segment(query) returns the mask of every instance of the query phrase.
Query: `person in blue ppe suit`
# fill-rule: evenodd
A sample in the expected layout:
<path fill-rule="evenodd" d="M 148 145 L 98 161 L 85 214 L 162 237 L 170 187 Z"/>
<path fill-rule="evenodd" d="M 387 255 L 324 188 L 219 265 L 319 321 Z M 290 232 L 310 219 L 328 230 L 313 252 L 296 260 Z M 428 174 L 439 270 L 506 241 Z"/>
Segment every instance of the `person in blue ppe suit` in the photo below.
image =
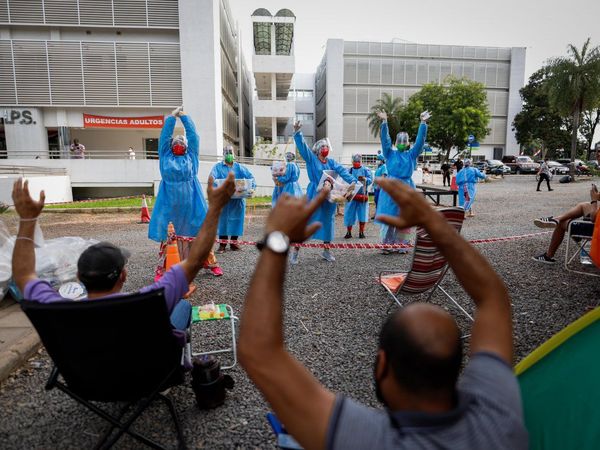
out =
<path fill-rule="evenodd" d="M 226 240 L 237 241 L 238 237 L 243 235 L 246 204 L 245 198 L 232 198 L 224 208 L 220 215 L 218 227 L 219 240 Z M 256 187 L 255 179 L 251 172 L 244 166 L 236 162 L 232 145 L 227 145 L 223 151 L 224 159 L 213 167 L 210 176 L 214 179 L 225 179 L 230 171 L 234 171 L 235 180 L 246 179 L 251 179 L 251 188 L 253 191 Z M 226 244 L 220 243 L 217 253 L 224 253 L 226 249 Z M 235 243 L 230 243 L 230 249 L 235 252 L 241 248 Z"/>
<path fill-rule="evenodd" d="M 456 176 L 456 182 L 458 186 L 459 204 L 465 211 L 467 217 L 475 217 L 472 208 L 476 194 L 476 185 L 479 179 L 486 179 L 486 175 L 484 174 L 477 168 L 472 166 L 472 161 L 469 159 L 464 159 L 464 167 Z"/>
<path fill-rule="evenodd" d="M 354 183 L 358 180 L 350 174 L 345 168 L 335 161 L 328 158 L 331 147 L 328 139 L 322 139 L 316 142 L 311 150 L 306 143 L 302 134 L 300 121 L 296 121 L 294 125 L 294 140 L 297 148 L 300 154 L 305 161 L 310 182 L 307 188 L 307 198 L 310 200 L 316 196 L 317 192 L 317 187 L 325 170 L 337 172 L 342 179 L 348 183 Z M 309 223 L 320 222 L 322 226 L 313 236 L 313 239 L 321 240 L 326 244 L 321 256 L 326 260 L 330 262 L 336 261 L 327 245 L 334 239 L 334 232 L 336 204 L 328 201 L 322 204 L 312 216 Z M 290 262 L 296 265 L 298 257 L 298 248 L 292 254 Z"/>
<path fill-rule="evenodd" d="M 200 184 L 197 177 L 199 162 L 198 156 L 199 150 L 199 137 L 192 119 L 183 112 L 181 105 L 173 111 L 171 115 L 166 118 L 159 140 L 159 167 L 162 178 L 149 226 L 148 237 L 153 240 L 161 243 L 161 261 L 163 258 L 166 245 L 169 221 L 173 223 L 176 233 L 180 236 L 195 238 L 204 221 L 207 210 L 207 204 Z M 216 277 L 223 274 L 212 251 L 204 267 L 210 270 Z M 181 259 L 185 259 L 188 255 L 191 242 L 178 242 Z M 178 116 L 183 125 L 186 136 L 180 135 L 172 137 Z M 156 271 L 155 279 L 159 279 L 164 272 L 164 264 L 160 263 Z"/>
<path fill-rule="evenodd" d="M 418 157 L 422 152 L 427 133 L 427 120 L 432 116 L 427 110 L 420 114 L 421 122 L 414 145 L 410 146 L 408 133 L 404 132 L 399 132 L 396 137 L 395 146 L 392 146 L 387 120 L 387 114 L 379 111 L 378 115 L 382 122 L 380 128 L 380 136 L 383 156 L 386 162 L 388 177 L 394 178 L 414 188 L 415 184 L 412 179 L 413 172 L 416 170 Z M 399 229 L 380 223 L 380 235 L 382 244 L 409 244 L 410 229 Z M 400 212 L 399 208 L 387 192 L 381 191 L 378 200 L 377 215 L 383 214 L 387 215 L 398 216 Z M 398 249 L 397 253 L 406 253 L 408 249 Z M 385 248 L 381 253 L 388 254 L 392 252 Z"/>
<path fill-rule="evenodd" d="M 362 157 L 359 153 L 352 156 L 353 165 L 349 172 L 353 177 L 357 178 L 358 182 L 363 185 L 352 200 L 346 204 L 344 211 L 344 224 L 347 229 L 345 239 L 352 239 L 352 229 L 357 220 L 359 224 L 359 238 L 364 240 L 365 236 L 364 231 L 365 225 L 369 218 L 368 187 L 372 182 L 372 173 L 370 169 L 362 166 Z"/>
<path fill-rule="evenodd" d="M 284 175 L 273 177 L 275 184 L 272 196 L 272 207 L 274 207 L 281 194 L 286 193 L 295 197 L 302 197 L 303 193 L 299 183 L 298 182 L 300 175 L 300 170 L 298 166 L 294 161 L 296 156 L 294 152 L 286 152 L 286 170 Z"/>
<path fill-rule="evenodd" d="M 375 172 L 375 178 L 382 177 L 387 177 L 388 173 L 385 158 L 379 150 L 377 157 L 377 168 Z M 374 197 L 375 209 L 377 209 L 378 201 L 381 189 L 375 180 L 374 183 Z M 373 220 L 375 217 L 373 215 Z"/>

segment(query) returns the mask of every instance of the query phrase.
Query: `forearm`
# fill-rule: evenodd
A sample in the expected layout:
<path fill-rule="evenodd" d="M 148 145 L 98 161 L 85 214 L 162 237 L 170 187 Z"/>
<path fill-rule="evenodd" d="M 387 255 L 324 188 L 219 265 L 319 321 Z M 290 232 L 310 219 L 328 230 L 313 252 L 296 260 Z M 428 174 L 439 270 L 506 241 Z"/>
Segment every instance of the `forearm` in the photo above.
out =
<path fill-rule="evenodd" d="M 36 221 L 21 221 L 19 227 L 18 233 L 13 252 L 12 263 L 12 267 L 13 277 L 19 289 L 23 294 L 26 283 L 36 277 L 35 269 L 34 234 Z"/>
<path fill-rule="evenodd" d="M 251 360 L 269 355 L 274 351 L 280 351 L 284 349 L 282 324 L 283 320 L 282 306 L 283 300 L 283 285 L 286 262 L 286 255 L 279 255 L 265 248 L 260 256 L 246 296 L 241 322 L 239 345 L 241 353 Z"/>
<path fill-rule="evenodd" d="M 384 154 L 385 159 L 388 159 L 392 144 L 389 132 L 387 121 L 383 121 L 380 127 L 380 139 L 382 150 L 383 156 Z"/>
<path fill-rule="evenodd" d="M 214 244 L 217 226 L 221 209 L 209 206 L 207 213 L 202 226 L 197 235 L 192 245 L 188 258 L 182 264 L 189 282 L 193 280 L 205 262 Z"/>

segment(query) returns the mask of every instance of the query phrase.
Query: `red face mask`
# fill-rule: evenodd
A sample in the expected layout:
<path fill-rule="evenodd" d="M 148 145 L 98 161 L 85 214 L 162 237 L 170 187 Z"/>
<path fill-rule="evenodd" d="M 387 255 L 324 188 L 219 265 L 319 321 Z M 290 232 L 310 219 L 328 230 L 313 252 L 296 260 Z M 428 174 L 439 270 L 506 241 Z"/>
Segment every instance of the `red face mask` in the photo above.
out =
<path fill-rule="evenodd" d="M 322 147 L 320 150 L 320 154 L 322 158 L 327 158 L 327 157 L 329 153 L 329 148 L 327 147 Z"/>
<path fill-rule="evenodd" d="M 178 142 L 172 146 L 173 155 L 182 156 L 186 153 L 186 146 Z"/>
<path fill-rule="evenodd" d="M 353 162 L 353 168 L 358 169 L 361 167 L 361 163 L 359 162 Z"/>

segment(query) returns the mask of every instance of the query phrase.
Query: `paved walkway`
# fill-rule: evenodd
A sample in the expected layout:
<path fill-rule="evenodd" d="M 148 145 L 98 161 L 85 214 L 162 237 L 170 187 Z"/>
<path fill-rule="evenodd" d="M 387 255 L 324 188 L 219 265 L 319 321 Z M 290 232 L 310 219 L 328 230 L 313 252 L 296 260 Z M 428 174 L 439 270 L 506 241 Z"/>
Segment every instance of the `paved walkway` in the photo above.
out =
<path fill-rule="evenodd" d="M 0 302 L 0 383 L 6 379 L 12 372 L 18 368 L 30 357 L 37 351 L 40 346 L 40 339 L 18 304 L 9 299 L 5 299 Z"/>

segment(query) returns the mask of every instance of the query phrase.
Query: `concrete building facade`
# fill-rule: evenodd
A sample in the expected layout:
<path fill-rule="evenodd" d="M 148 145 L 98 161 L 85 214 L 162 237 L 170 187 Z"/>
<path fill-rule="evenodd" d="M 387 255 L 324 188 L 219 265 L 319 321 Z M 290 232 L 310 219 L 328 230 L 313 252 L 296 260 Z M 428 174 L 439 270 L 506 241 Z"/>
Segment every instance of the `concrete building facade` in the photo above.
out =
<path fill-rule="evenodd" d="M 481 147 L 476 156 L 483 158 L 499 158 L 505 154 L 518 154 L 519 148 L 511 128 L 514 117 L 521 109 L 519 90 L 524 84 L 525 48 L 506 48 L 463 46 L 430 45 L 400 42 L 361 42 L 330 39 L 327 43 L 325 54 L 317 70 L 315 83 L 316 103 L 316 138 L 330 137 L 333 148 L 333 155 L 343 162 L 349 162 L 353 152 L 374 155 L 380 147 L 379 138 L 375 138 L 369 131 L 367 117 L 371 107 L 386 92 L 395 98 L 399 97 L 405 102 L 426 83 L 441 82 L 449 75 L 471 79 L 483 83 L 486 89 L 489 108 L 492 117 L 489 127 L 491 131 L 487 137 L 479 139 Z"/>
<path fill-rule="evenodd" d="M 1 0 L 0 5 L 0 118 L 0 158 L 64 158 L 69 156 L 68 145 L 75 137 L 86 146 L 86 158 L 127 158 L 127 147 L 133 147 L 137 158 L 155 158 L 163 116 L 180 104 L 193 118 L 200 134 L 200 153 L 206 155 L 220 156 L 224 143 L 232 144 L 242 156 L 249 154 L 252 144 L 251 80 L 241 51 L 239 31 L 226 0 Z"/>

